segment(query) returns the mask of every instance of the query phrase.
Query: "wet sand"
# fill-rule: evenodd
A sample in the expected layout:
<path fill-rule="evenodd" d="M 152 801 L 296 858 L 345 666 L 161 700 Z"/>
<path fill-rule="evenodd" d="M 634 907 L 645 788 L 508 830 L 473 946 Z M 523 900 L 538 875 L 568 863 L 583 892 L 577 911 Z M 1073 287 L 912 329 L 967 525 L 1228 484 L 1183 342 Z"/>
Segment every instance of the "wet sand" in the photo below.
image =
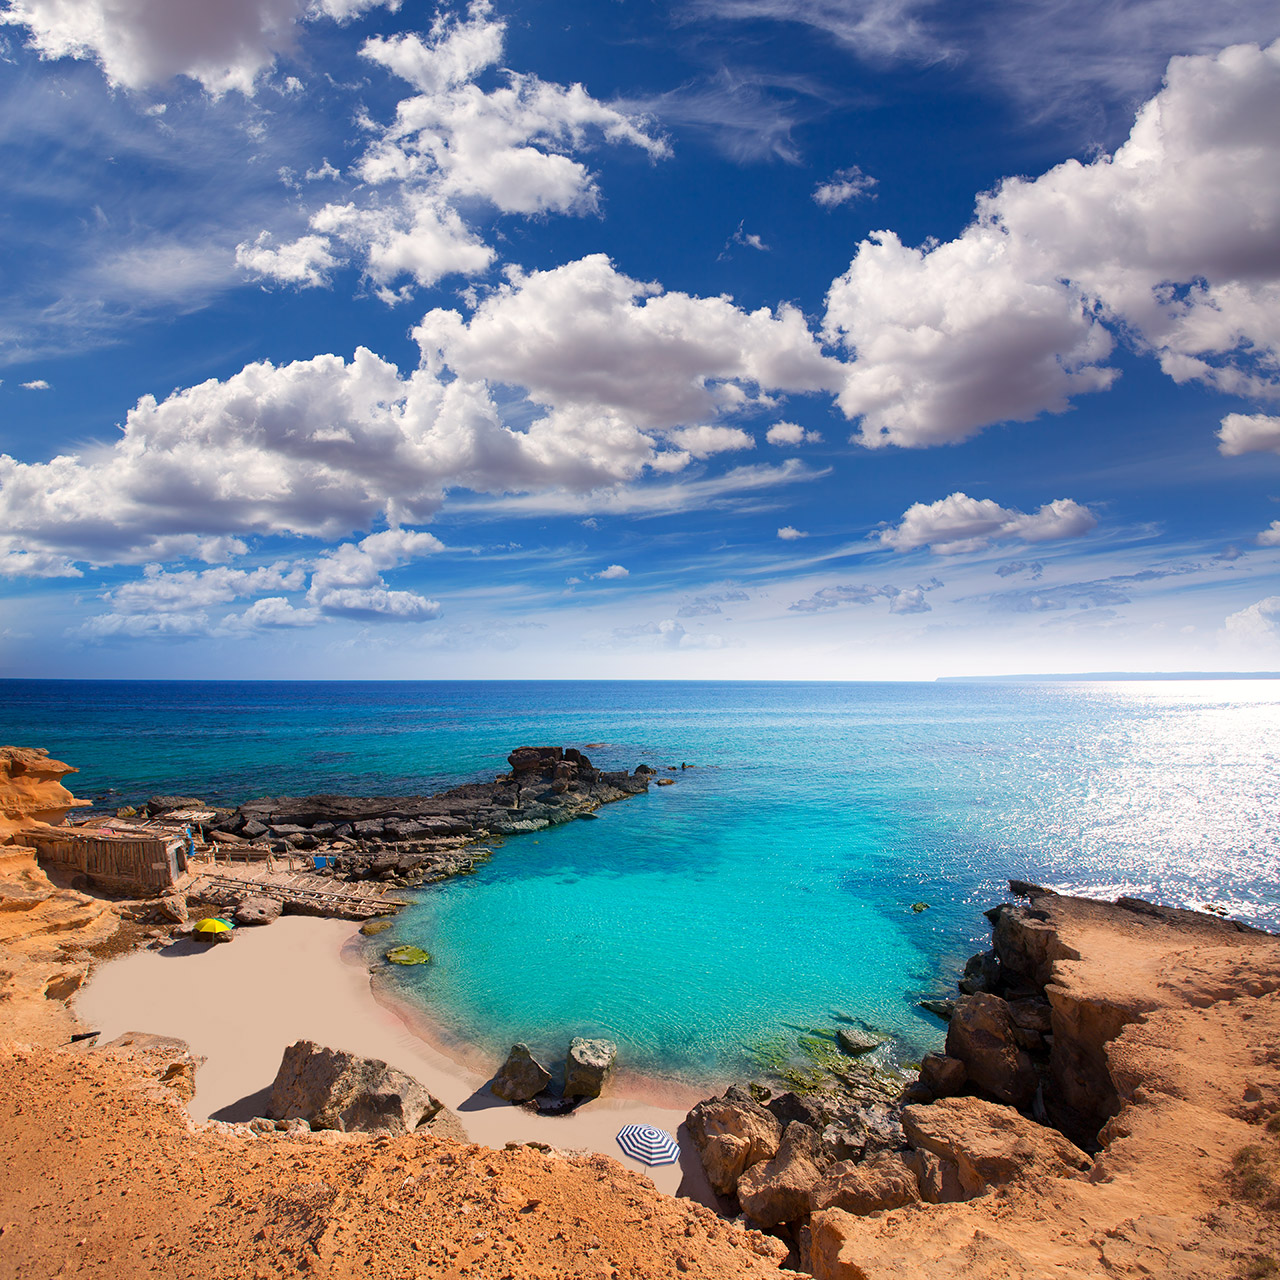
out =
<path fill-rule="evenodd" d="M 622 1125 L 640 1121 L 677 1133 L 696 1095 L 679 1096 L 651 1082 L 622 1075 L 597 1099 L 562 1117 L 540 1117 L 495 1098 L 485 1086 L 491 1066 L 472 1053 L 461 1063 L 428 1041 L 432 1030 L 425 1017 L 396 1007 L 383 983 L 374 999 L 365 949 L 351 922 L 285 916 L 267 927 L 243 929 L 229 946 L 182 940 L 160 951 L 138 951 L 103 965 L 74 1002 L 85 1025 L 102 1033 L 99 1044 L 127 1031 L 145 1031 L 179 1037 L 203 1058 L 190 1110 L 194 1119 L 246 1120 L 263 1113 L 284 1048 L 301 1038 L 387 1062 L 419 1080 L 459 1118 L 473 1141 L 500 1149 L 508 1142 L 543 1142 L 559 1148 L 596 1150 L 651 1178 L 658 1190 L 711 1202 L 698 1156 L 681 1132 L 682 1154 L 679 1164 L 649 1168 L 624 1156 L 614 1140 Z"/>

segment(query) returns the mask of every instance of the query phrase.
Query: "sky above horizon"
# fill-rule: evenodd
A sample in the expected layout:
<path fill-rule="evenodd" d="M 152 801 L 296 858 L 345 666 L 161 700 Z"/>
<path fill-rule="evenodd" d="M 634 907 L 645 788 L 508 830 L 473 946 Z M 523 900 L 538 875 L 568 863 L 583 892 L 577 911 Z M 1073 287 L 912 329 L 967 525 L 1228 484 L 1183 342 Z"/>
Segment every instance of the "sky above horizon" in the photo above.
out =
<path fill-rule="evenodd" d="M 0 675 L 168 678 L 715 678 L 892 679 L 1013 672 L 1280 669 L 1280 15 L 1260 0 L 977 0 L 528 0 L 431 7 L 404 0 L 0 0 L 0 210 Z"/>

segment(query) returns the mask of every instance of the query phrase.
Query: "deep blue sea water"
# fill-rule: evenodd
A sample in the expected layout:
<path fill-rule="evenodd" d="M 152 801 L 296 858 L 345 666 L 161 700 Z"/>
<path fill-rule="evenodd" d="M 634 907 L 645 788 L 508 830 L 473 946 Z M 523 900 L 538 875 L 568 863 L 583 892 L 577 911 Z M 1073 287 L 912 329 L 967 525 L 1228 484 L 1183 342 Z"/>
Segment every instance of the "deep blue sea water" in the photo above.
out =
<path fill-rule="evenodd" d="M 1133 893 L 1178 905 L 1218 904 L 1240 919 L 1280 928 L 1280 681 L 995 684 L 609 683 L 189 683 L 0 681 L 0 741 L 39 745 L 80 768 L 74 790 L 110 809 L 164 791 L 233 804 L 256 795 L 324 792 L 418 794 L 504 770 L 507 751 L 521 744 L 588 745 L 593 762 L 607 768 L 690 764 L 671 785 L 603 809 L 598 820 L 506 840 L 476 875 L 423 893 L 389 936 L 427 947 L 435 963 L 404 975 L 405 992 L 453 1035 L 498 1054 L 517 1039 L 552 1053 L 572 1034 L 608 1034 L 633 1069 L 705 1079 L 744 1074 L 812 1029 L 859 1020 L 895 1034 L 909 1054 L 937 1042 L 941 1028 L 914 1006 L 919 994 L 943 992 L 987 935 L 981 909 L 1003 898 L 1011 875 L 1091 894 Z"/>

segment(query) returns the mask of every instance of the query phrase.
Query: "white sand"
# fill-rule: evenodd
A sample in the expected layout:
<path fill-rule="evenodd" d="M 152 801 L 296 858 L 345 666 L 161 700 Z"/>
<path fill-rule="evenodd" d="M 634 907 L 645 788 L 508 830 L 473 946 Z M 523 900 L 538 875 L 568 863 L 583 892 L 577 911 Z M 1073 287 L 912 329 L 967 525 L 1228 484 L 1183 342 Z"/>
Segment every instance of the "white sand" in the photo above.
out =
<path fill-rule="evenodd" d="M 650 1177 L 660 1190 L 711 1202 L 697 1154 L 683 1132 L 680 1163 L 651 1169 L 624 1156 L 614 1140 L 622 1125 L 639 1121 L 677 1133 L 693 1098 L 668 1099 L 668 1106 L 607 1093 L 565 1117 L 540 1117 L 495 1098 L 485 1086 L 487 1077 L 458 1064 L 411 1031 L 396 1012 L 379 1004 L 371 993 L 369 973 L 356 947 L 342 948 L 357 935 L 351 922 L 285 916 L 269 926 L 243 929 L 229 946 L 182 941 L 160 952 L 138 951 L 103 965 L 76 999 L 76 1010 L 88 1028 L 101 1031 L 101 1044 L 127 1031 L 144 1031 L 182 1038 L 206 1061 L 197 1074 L 197 1091 L 190 1107 L 193 1118 L 244 1120 L 262 1114 L 284 1049 L 299 1038 L 385 1061 L 414 1077 L 458 1116 L 474 1142 L 501 1148 L 506 1142 L 542 1141 L 557 1148 L 597 1150 Z"/>

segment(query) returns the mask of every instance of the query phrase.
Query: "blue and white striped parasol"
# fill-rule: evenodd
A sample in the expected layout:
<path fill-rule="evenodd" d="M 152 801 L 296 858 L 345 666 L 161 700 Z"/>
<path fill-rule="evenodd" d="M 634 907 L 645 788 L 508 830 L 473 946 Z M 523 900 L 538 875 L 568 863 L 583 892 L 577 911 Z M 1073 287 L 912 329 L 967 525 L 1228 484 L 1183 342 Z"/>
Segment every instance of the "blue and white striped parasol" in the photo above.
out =
<path fill-rule="evenodd" d="M 623 1127 L 617 1135 L 617 1142 L 626 1155 L 651 1166 L 674 1163 L 679 1157 L 680 1148 L 671 1134 L 664 1130 L 646 1124 L 630 1124 Z"/>

